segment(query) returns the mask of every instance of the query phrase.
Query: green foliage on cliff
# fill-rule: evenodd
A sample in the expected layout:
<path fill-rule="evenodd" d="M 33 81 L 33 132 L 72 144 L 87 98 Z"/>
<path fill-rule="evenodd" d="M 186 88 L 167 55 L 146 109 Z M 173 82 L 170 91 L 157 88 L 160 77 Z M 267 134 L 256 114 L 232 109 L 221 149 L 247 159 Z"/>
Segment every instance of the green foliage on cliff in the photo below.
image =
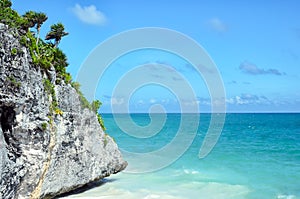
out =
<path fill-rule="evenodd" d="M 72 82 L 71 84 L 74 89 L 76 90 L 79 95 L 80 101 L 83 108 L 87 108 L 95 112 L 97 116 L 98 121 L 103 130 L 105 131 L 106 129 L 104 125 L 104 122 L 101 116 L 98 112 L 102 104 L 99 100 L 95 100 L 90 103 L 89 102 L 84 96 L 80 89 L 80 84 L 77 82 Z"/>
<path fill-rule="evenodd" d="M 44 88 L 45 90 L 48 94 L 49 95 L 53 96 L 55 99 L 55 91 L 54 86 L 49 79 L 44 79 L 43 82 Z"/>
<path fill-rule="evenodd" d="M 50 111 L 51 113 L 55 112 L 58 108 L 58 103 L 56 98 L 55 87 L 51 82 L 49 79 L 44 79 L 43 82 L 44 88 L 48 95 L 51 96 L 52 103 L 51 103 L 50 107 Z"/>
<path fill-rule="evenodd" d="M 69 33 L 65 32 L 63 24 L 60 23 L 52 25 L 50 30 L 46 37 L 46 40 L 55 39 L 55 43 L 54 44 L 50 42 L 47 43 L 39 38 L 41 26 L 48 18 L 46 14 L 39 12 L 29 11 L 21 16 L 14 10 L 11 7 L 12 4 L 10 0 L 0 0 L 0 23 L 3 23 L 7 25 L 11 28 L 16 28 L 21 36 L 20 37 L 20 44 L 28 48 L 34 65 L 46 71 L 53 66 L 56 71 L 58 79 L 57 84 L 64 80 L 66 83 L 70 83 L 72 78 L 71 78 L 70 74 L 66 72 L 66 67 L 68 66 L 67 57 L 57 46 L 62 37 Z M 36 32 L 31 31 L 30 28 L 36 27 Z M 12 51 L 12 54 L 16 54 L 18 51 Z"/>
<path fill-rule="evenodd" d="M 5 24 L 11 27 L 21 28 L 24 23 L 24 20 L 20 17 L 18 13 L 12 9 L 11 8 L 12 4 L 10 0 L 0 0 L 0 22 Z"/>
<path fill-rule="evenodd" d="M 11 54 L 13 55 L 17 55 L 17 51 L 18 52 L 16 48 L 12 48 L 14 49 L 11 49 Z"/>
<path fill-rule="evenodd" d="M 106 130 L 105 125 L 104 127 L 104 122 L 101 116 L 98 112 L 98 111 L 100 108 L 102 104 L 99 100 L 95 100 L 93 101 L 92 101 L 91 105 L 91 109 L 96 113 L 98 121 L 103 130 Z"/>
<path fill-rule="evenodd" d="M 56 85 L 64 82 L 67 84 L 71 84 L 76 90 L 79 95 L 82 107 L 90 109 L 96 113 L 99 123 L 103 129 L 105 129 L 103 121 L 98 111 L 101 105 L 101 101 L 96 100 L 91 103 L 86 99 L 80 89 L 80 84 L 72 81 L 72 76 L 68 73 L 66 69 L 69 64 L 67 60 L 67 57 L 63 51 L 58 48 L 58 45 L 63 37 L 69 34 L 65 29 L 64 25 L 61 23 L 51 25 L 50 30 L 46 35 L 45 40 L 54 40 L 54 43 L 46 42 L 40 38 L 40 30 L 43 24 L 48 18 L 46 14 L 39 12 L 29 11 L 21 16 L 16 11 L 11 8 L 12 4 L 10 0 L 0 0 L 0 23 L 3 23 L 7 25 L 11 28 L 15 28 L 19 33 L 19 38 L 20 44 L 26 47 L 29 51 L 34 66 L 40 69 L 45 75 L 49 74 L 46 72 L 53 67 L 56 73 Z M 50 106 L 50 110 L 51 114 L 62 115 L 62 111 L 58 107 L 54 86 L 49 79 L 45 78 L 43 82 L 45 91 L 51 96 L 52 102 Z M 17 55 L 20 50 L 14 48 L 10 51 L 13 56 Z M 17 87 L 20 87 L 19 83 L 14 81 L 13 79 L 8 80 Z M 30 30 L 31 28 L 35 28 L 36 32 Z"/>
<path fill-rule="evenodd" d="M 101 116 L 98 112 L 96 113 L 98 121 L 100 125 L 104 131 L 106 130 L 103 119 L 102 118 Z"/>
<path fill-rule="evenodd" d="M 10 84 L 16 88 L 20 88 L 21 87 L 21 83 L 17 81 L 14 77 L 10 76 L 12 77 L 8 77 L 7 80 L 9 83 L 10 81 Z"/>
<path fill-rule="evenodd" d="M 43 123 L 41 124 L 42 130 L 46 131 L 44 130 L 46 130 L 48 125 L 46 124 L 48 123 Z"/>
<path fill-rule="evenodd" d="M 79 95 L 80 101 L 83 108 L 86 108 L 91 109 L 90 103 L 89 102 L 84 96 L 80 89 L 80 84 L 77 82 L 72 82 L 71 84 L 72 86 L 76 91 Z"/>

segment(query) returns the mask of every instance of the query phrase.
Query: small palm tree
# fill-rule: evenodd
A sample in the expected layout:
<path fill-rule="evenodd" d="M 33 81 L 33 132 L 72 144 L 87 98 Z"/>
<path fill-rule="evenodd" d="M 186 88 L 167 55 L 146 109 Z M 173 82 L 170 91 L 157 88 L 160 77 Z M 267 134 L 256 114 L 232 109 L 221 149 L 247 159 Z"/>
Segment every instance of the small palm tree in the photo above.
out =
<path fill-rule="evenodd" d="M 24 30 L 28 31 L 30 27 L 31 28 L 34 27 L 36 23 L 36 13 L 33 11 L 27 11 L 23 16 L 24 21 L 23 21 L 22 25 L 24 29 Z"/>
<path fill-rule="evenodd" d="M 55 42 L 54 47 L 56 48 L 58 45 L 62 37 L 63 37 L 69 34 L 70 33 L 65 32 L 64 25 L 62 23 L 59 23 L 55 24 L 50 27 L 51 29 L 46 36 L 45 40 L 55 39 Z"/>
<path fill-rule="evenodd" d="M 36 44 L 38 45 L 39 40 L 40 36 L 40 30 L 41 26 L 48 18 L 46 14 L 39 12 L 41 13 L 37 13 L 35 14 L 35 18 L 37 33 L 37 39 Z"/>

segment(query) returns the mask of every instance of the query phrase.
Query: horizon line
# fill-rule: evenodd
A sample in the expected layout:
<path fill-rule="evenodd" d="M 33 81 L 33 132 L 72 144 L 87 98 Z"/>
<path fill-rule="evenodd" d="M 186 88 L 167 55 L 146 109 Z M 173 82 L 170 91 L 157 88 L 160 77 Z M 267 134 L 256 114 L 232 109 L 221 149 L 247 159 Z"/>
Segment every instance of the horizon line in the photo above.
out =
<path fill-rule="evenodd" d="M 271 112 L 267 111 L 263 112 L 252 112 L 248 111 L 250 112 L 183 112 L 185 113 L 179 112 L 155 112 L 151 113 L 147 112 L 112 112 L 98 112 L 101 114 L 136 114 L 292 114 L 290 113 L 296 114 L 300 114 L 300 111 L 285 111 Z"/>

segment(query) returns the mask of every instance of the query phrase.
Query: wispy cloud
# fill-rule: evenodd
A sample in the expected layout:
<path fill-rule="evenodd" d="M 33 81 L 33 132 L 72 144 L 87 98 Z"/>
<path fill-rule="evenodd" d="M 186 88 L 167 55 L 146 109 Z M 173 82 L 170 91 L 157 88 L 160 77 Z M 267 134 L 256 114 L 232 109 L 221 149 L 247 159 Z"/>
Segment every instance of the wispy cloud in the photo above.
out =
<path fill-rule="evenodd" d="M 241 105 L 258 104 L 269 104 L 272 102 L 265 96 L 261 96 L 250 94 L 244 93 L 238 96 L 235 96 L 228 99 L 226 99 L 226 103 L 230 104 Z"/>
<path fill-rule="evenodd" d="M 111 105 L 123 105 L 125 102 L 124 98 L 120 97 L 122 98 L 112 97 L 111 100 Z"/>
<path fill-rule="evenodd" d="M 183 81 L 184 79 L 180 77 L 175 77 L 175 76 L 171 78 L 175 81 Z"/>
<path fill-rule="evenodd" d="M 227 83 L 229 84 L 237 84 L 237 81 L 233 80 L 229 82 Z"/>
<path fill-rule="evenodd" d="M 96 6 L 92 5 L 88 6 L 82 6 L 78 4 L 76 4 L 72 9 L 72 11 L 79 19 L 80 20 L 85 23 L 95 25 L 104 25 L 107 20 L 106 17 L 101 11 L 97 10 Z"/>
<path fill-rule="evenodd" d="M 222 21 L 218 18 L 213 18 L 209 20 L 208 23 L 209 27 L 214 30 L 218 32 L 226 32 L 228 30 L 228 26 Z"/>
<path fill-rule="evenodd" d="M 111 96 L 109 95 L 105 95 L 104 93 L 103 98 L 110 99 L 111 99 Z"/>
<path fill-rule="evenodd" d="M 149 101 L 149 103 L 153 104 L 157 102 L 158 101 L 154 98 L 151 98 Z"/>
<path fill-rule="evenodd" d="M 188 63 L 184 64 L 186 65 L 182 65 L 184 66 L 180 69 L 183 71 L 193 72 L 197 72 L 196 68 L 192 65 Z"/>
<path fill-rule="evenodd" d="M 286 74 L 283 72 L 281 72 L 276 69 L 271 68 L 269 69 L 263 69 L 258 67 L 254 64 L 247 61 L 244 61 L 244 62 L 240 64 L 239 69 L 243 72 L 252 75 L 258 75 L 269 74 L 281 76 Z"/>

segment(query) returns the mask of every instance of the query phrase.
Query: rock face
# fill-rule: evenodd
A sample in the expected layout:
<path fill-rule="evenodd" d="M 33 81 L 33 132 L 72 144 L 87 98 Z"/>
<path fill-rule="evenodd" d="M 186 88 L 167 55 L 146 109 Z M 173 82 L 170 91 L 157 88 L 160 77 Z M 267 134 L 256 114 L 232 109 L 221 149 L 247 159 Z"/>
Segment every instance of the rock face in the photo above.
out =
<path fill-rule="evenodd" d="M 62 193 L 78 188 L 88 183 L 105 177 L 123 170 L 128 164 L 123 160 L 115 142 L 102 131 L 95 114 L 91 110 L 82 108 L 79 97 L 75 89 L 68 85 L 63 83 L 54 86 L 59 108 L 63 113 L 50 115 L 51 96 L 46 92 L 42 80 L 51 76 L 53 83 L 56 75 L 48 71 L 52 75 L 47 75 L 37 67 L 33 65 L 28 50 L 20 45 L 17 32 L 0 23 L 0 120 L 1 124 L 0 133 L 0 198 L 50 198 Z"/>

